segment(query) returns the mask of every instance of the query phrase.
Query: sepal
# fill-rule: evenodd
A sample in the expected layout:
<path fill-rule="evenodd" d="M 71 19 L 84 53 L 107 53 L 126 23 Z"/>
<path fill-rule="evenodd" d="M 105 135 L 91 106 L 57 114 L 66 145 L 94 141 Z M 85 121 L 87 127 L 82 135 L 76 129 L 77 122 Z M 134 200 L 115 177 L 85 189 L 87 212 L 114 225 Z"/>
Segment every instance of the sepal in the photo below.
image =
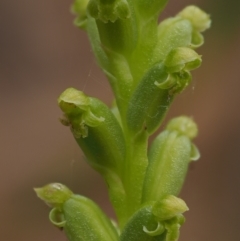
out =
<path fill-rule="evenodd" d="M 63 112 L 67 115 L 77 116 L 79 114 L 83 112 L 88 110 L 89 106 L 89 102 L 90 102 L 88 98 L 84 93 L 80 91 L 76 91 L 76 89 L 72 88 L 68 88 L 59 96 L 58 101 L 59 106 Z"/>
<path fill-rule="evenodd" d="M 193 50 L 187 47 L 179 47 L 174 49 L 169 53 L 164 62 L 166 69 L 168 73 L 174 73 L 184 71 L 189 71 L 197 68 L 200 67 L 202 60 L 201 61 L 201 56 L 199 55 Z"/>
<path fill-rule="evenodd" d="M 109 240 L 118 241 L 118 234 L 115 228 L 110 221 L 99 207 L 91 200 L 85 197 L 79 195 L 75 195 L 70 199 L 64 203 L 63 210 L 64 219 L 66 222 L 64 226 L 64 230 L 67 236 L 70 241 L 78 241 L 82 240 L 95 241 L 104 241 Z"/>
<path fill-rule="evenodd" d="M 158 222 L 160 222 L 166 231 L 166 236 L 165 241 L 177 241 L 179 237 L 180 233 L 180 229 L 181 225 L 185 222 L 185 218 L 182 214 L 187 211 L 189 210 L 186 204 L 183 200 L 172 195 L 171 195 L 164 197 L 162 200 L 158 201 L 153 205 L 152 212 Z"/>
<path fill-rule="evenodd" d="M 44 186 L 45 187 L 38 188 L 34 188 L 34 190 L 39 198 L 45 202 L 48 205 L 52 207 L 56 207 L 58 208 L 62 207 L 63 203 L 67 201 L 73 195 L 72 191 L 65 186 L 65 185 L 58 183 L 53 183 L 49 184 Z"/>
<path fill-rule="evenodd" d="M 62 93 L 58 99 L 58 102 L 59 106 L 64 113 L 64 116 L 62 120 L 60 120 L 64 125 L 68 125 L 72 127 L 71 128 L 73 135 L 77 138 L 83 137 L 84 138 L 88 136 L 88 127 L 97 127 L 105 121 L 105 117 L 95 115 L 91 110 L 90 103 L 90 98 L 85 95 L 84 93 L 73 88 L 68 88 Z"/>
<path fill-rule="evenodd" d="M 160 222 L 162 221 L 171 219 L 178 215 L 183 213 L 189 210 L 185 202 L 181 199 L 177 197 L 172 195 L 168 195 L 161 200 L 156 202 L 153 206 L 152 212 L 156 217 L 156 219 Z"/>
<path fill-rule="evenodd" d="M 88 35 L 91 45 L 93 52 L 99 65 L 105 73 L 109 73 L 109 60 L 104 50 L 103 51 L 103 46 L 99 31 L 97 24 L 95 19 L 90 16 L 88 16 L 87 27 L 87 31 Z"/>

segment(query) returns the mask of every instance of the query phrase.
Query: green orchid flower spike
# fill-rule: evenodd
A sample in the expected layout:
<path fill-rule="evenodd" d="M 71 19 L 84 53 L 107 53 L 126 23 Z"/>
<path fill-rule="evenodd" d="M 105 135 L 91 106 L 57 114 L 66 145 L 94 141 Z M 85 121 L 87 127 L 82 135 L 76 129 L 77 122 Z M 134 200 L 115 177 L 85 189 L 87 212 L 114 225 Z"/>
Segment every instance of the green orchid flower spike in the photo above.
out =
<path fill-rule="evenodd" d="M 74 23 L 77 27 L 86 31 L 98 64 L 106 76 L 112 89 L 114 96 L 113 104 L 110 108 L 99 99 L 89 96 L 82 91 L 74 88 L 68 88 L 58 97 L 58 104 L 63 113 L 60 122 L 69 128 L 74 138 L 86 157 L 88 164 L 102 176 L 106 184 L 111 202 L 116 213 L 117 221 L 111 221 L 98 206 L 88 198 L 75 194 L 62 184 L 54 183 L 35 189 L 37 196 L 52 208 L 49 215 L 50 220 L 53 225 L 64 230 L 69 241 L 178 241 L 181 227 L 185 221 L 183 213 L 189 210 L 186 204 L 179 196 L 190 163 L 199 159 L 200 155 L 198 149 L 192 142 L 198 133 L 197 125 L 192 118 L 182 116 L 172 119 L 161 133 L 157 134 L 153 142 L 149 145 L 149 138 L 158 131 L 172 103 L 191 83 L 193 70 L 201 66 L 202 60 L 201 54 L 195 52 L 204 42 L 203 32 L 209 28 L 211 24 L 210 16 L 196 6 L 188 6 L 174 16 L 158 23 L 158 19 L 168 0 L 75 0 L 71 10 L 76 16 Z"/>

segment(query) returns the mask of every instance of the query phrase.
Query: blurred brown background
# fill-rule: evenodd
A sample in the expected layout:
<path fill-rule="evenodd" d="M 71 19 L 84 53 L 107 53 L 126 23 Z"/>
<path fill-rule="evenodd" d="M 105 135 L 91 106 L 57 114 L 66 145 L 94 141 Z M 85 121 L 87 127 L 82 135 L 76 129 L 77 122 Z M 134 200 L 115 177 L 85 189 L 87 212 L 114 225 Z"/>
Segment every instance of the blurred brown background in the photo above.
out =
<path fill-rule="evenodd" d="M 97 96 L 107 103 L 111 103 L 112 95 L 106 79 L 96 65 L 85 33 L 72 26 L 73 17 L 69 11 L 70 0 L 44 0 L 40 1 L 24 0 L 0 0 L 0 105 L 1 109 L 0 142 L 0 229 L 1 241 L 25 241 L 66 240 L 65 236 L 48 221 L 48 208 L 36 198 L 32 188 L 56 181 L 65 183 L 76 192 L 94 199 L 109 215 L 113 216 L 107 197 L 105 186 L 100 177 L 85 164 L 83 155 L 74 141 L 68 128 L 64 128 L 58 121 L 61 114 L 56 102 L 58 95 L 66 88 L 72 86 L 85 91 L 89 95 Z M 196 141 L 202 153 L 201 161 L 191 165 L 187 180 L 181 195 L 190 207 L 180 240 L 191 241 L 215 240 L 220 241 L 233 240 L 240 241 L 240 136 L 240 94 L 240 0 L 181 0 L 183 1 L 171 0 L 162 17 L 172 16 L 188 4 L 196 4 L 211 14 L 213 21 L 212 29 L 205 33 L 206 44 L 197 51 L 203 55 L 203 66 L 194 73 L 194 80 L 186 92 L 177 98 L 167 118 L 182 114 L 192 115 L 199 125 L 200 133 Z"/>

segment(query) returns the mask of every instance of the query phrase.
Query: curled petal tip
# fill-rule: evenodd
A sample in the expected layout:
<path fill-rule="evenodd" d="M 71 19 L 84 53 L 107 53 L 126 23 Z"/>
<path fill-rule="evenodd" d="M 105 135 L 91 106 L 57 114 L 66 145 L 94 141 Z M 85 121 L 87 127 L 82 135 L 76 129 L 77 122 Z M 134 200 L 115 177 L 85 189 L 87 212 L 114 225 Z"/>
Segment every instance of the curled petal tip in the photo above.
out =
<path fill-rule="evenodd" d="M 199 160 L 199 159 L 201 155 L 197 147 L 193 144 L 192 143 L 191 150 L 191 156 L 190 156 L 192 161 L 196 161 Z"/>
<path fill-rule="evenodd" d="M 155 230 L 147 230 L 149 229 L 145 226 L 143 226 L 143 231 L 149 235 L 150 236 L 157 236 L 162 234 L 165 230 L 164 225 L 163 225 L 159 222 L 158 221 L 158 225 Z"/>

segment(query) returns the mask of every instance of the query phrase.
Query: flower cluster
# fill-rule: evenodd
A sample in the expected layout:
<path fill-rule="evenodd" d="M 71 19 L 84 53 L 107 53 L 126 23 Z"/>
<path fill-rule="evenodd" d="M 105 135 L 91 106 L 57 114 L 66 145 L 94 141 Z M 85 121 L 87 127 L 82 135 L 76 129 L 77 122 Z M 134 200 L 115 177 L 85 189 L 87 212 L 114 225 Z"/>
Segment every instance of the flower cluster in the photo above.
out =
<path fill-rule="evenodd" d="M 167 19 L 158 24 L 158 16 L 167 4 L 167 0 L 75 0 L 71 10 L 77 15 L 74 24 L 87 32 L 95 56 L 100 67 L 105 74 L 112 88 L 115 98 L 111 108 L 98 99 L 89 96 L 74 88 L 69 88 L 60 95 L 58 103 L 63 113 L 61 120 L 62 124 L 69 127 L 76 141 L 84 153 L 89 164 L 102 175 L 107 185 L 110 199 L 116 213 L 118 224 L 111 221 L 95 203 L 86 197 L 74 194 L 64 185 L 57 183 L 50 184 L 35 190 L 38 196 L 51 206 L 50 219 L 55 226 L 63 228 L 70 241 L 177 241 L 179 236 L 179 229 L 185 220 L 183 213 L 188 210 L 186 203 L 181 199 L 177 197 L 182 187 L 190 162 L 198 160 L 200 156 L 199 151 L 192 141 L 197 136 L 198 130 L 197 126 L 191 118 L 183 116 L 172 119 L 161 133 L 157 135 L 149 147 L 149 139 L 152 134 L 156 133 L 176 96 L 184 90 L 191 82 L 192 78 L 191 71 L 201 66 L 202 58 L 195 50 L 204 43 L 202 32 L 209 28 L 211 22 L 208 14 L 195 6 L 188 6 L 175 16 Z"/>

